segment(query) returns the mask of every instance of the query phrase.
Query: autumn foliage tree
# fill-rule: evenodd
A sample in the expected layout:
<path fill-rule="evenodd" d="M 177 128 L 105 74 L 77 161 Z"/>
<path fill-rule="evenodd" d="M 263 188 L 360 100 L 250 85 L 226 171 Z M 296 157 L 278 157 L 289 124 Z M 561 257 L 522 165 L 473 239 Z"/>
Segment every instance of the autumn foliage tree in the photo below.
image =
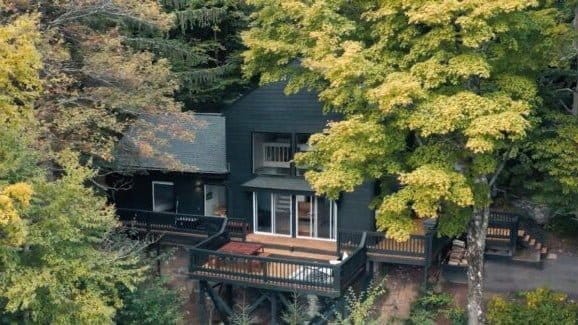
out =
<path fill-rule="evenodd" d="M 252 28 L 242 36 L 249 50 L 244 53 L 247 75 L 259 75 L 263 83 L 284 80 L 288 82 L 286 90 L 290 93 L 303 88 L 315 89 L 328 109 L 344 114 L 343 121 L 331 123 L 323 133 L 311 136 L 312 151 L 296 157 L 298 163 L 313 168 L 305 176 L 318 193 L 336 198 L 341 191 L 350 191 L 368 179 L 385 180 L 391 175 L 397 176 L 399 188 L 391 193 L 385 192 L 376 204 L 377 226 L 398 240 L 406 240 L 413 229 L 412 218 L 438 218 L 441 234 L 454 235 L 468 229 L 468 312 L 471 325 L 483 323 L 482 301 L 483 287 L 483 256 L 493 188 L 507 162 L 516 156 L 521 141 L 532 127 L 532 121 L 536 108 L 541 104 L 536 79 L 541 71 L 553 62 L 553 39 L 567 32 L 553 3 L 523 0 L 493 1 L 427 1 L 405 0 L 381 1 L 289 1 L 251 0 L 257 11 L 253 15 Z"/>
<path fill-rule="evenodd" d="M 108 168 L 113 167 L 114 149 L 121 137 L 135 124 L 147 129 L 158 127 L 170 129 L 169 125 L 151 126 L 141 116 L 146 115 L 158 115 L 168 112 L 179 115 L 183 105 L 173 99 L 180 82 L 171 70 L 169 60 L 131 45 L 128 39 L 136 28 L 149 33 L 166 34 L 174 23 L 174 16 L 165 12 L 157 1 L 84 0 L 80 1 L 4 1 L 0 15 L 9 17 L 29 12 L 37 12 L 38 50 L 41 55 L 41 77 L 44 88 L 34 103 L 34 114 L 39 122 L 41 133 L 39 139 L 53 150 L 72 149 L 81 153 L 81 160 L 86 163 L 91 159 L 95 166 Z M 162 143 L 153 144 L 154 139 L 143 137 L 141 142 L 144 154 L 154 154 L 154 150 L 162 148 Z M 173 127 L 175 137 L 192 138 L 191 131 L 177 130 Z M 182 120 L 193 118 L 188 114 L 181 114 Z M 134 150 L 142 150 L 138 145 Z"/>
<path fill-rule="evenodd" d="M 42 78 L 47 68 L 44 64 L 50 57 L 48 52 L 44 52 L 46 44 L 41 32 L 40 15 L 34 13 L 22 14 L 2 12 L 0 16 L 0 250 L 0 323 L 84 324 L 91 323 L 112 323 L 117 310 L 124 305 L 122 293 L 132 289 L 145 278 L 148 264 L 142 255 L 143 243 L 130 241 L 119 230 L 114 208 L 108 204 L 105 197 L 97 195 L 93 189 L 86 186 L 88 180 L 94 178 L 94 170 L 79 163 L 79 155 L 69 150 L 54 153 L 38 139 L 40 123 L 35 119 L 34 112 L 38 101 L 48 95 L 42 90 L 51 82 Z"/>

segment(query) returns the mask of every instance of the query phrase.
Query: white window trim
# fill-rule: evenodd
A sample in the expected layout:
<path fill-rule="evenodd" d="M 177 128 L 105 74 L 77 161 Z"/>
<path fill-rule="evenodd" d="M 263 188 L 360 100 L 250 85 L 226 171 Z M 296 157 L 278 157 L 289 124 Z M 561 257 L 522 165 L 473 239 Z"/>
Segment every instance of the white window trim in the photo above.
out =
<path fill-rule="evenodd" d="M 155 190 L 155 185 L 159 184 L 160 185 L 169 185 L 173 186 L 173 192 L 174 190 L 174 182 L 162 181 L 152 181 L 152 211 L 155 212 L 161 212 L 156 210 L 155 201 L 155 194 L 154 196 Z M 176 201 L 175 204 L 175 210 L 177 209 L 176 205 Z"/>
<path fill-rule="evenodd" d="M 318 234 L 318 201 L 319 197 L 313 195 L 314 199 L 312 202 L 311 201 L 313 210 L 312 219 L 310 223 L 311 231 L 312 236 L 300 236 L 297 231 L 296 237 L 299 238 L 334 242 L 337 238 L 336 233 L 337 235 L 338 213 L 337 202 L 333 200 L 329 200 L 330 204 L 330 219 L 329 232 L 330 238 L 320 238 Z M 298 219 L 296 219 L 296 223 L 298 223 Z M 296 218 L 298 218 L 296 213 Z M 334 214 L 334 218 L 332 217 Z"/>
<path fill-rule="evenodd" d="M 257 203 L 257 193 L 253 191 L 253 225 L 254 233 L 257 234 L 274 236 L 289 237 L 293 237 L 293 203 L 293 195 L 289 195 L 290 197 L 290 234 L 281 234 L 275 233 L 276 222 L 275 213 L 275 204 L 274 195 L 278 195 L 279 193 L 267 192 L 270 196 L 270 205 L 271 213 L 270 211 L 271 230 L 270 232 L 258 231 L 258 218 L 257 214 L 258 210 Z"/>

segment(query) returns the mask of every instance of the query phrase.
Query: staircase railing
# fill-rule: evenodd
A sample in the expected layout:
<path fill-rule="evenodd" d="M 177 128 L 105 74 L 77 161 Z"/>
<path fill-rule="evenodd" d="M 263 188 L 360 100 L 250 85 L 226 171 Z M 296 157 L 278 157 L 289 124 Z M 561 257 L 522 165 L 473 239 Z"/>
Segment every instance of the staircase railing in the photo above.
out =
<path fill-rule="evenodd" d="M 515 251 L 516 246 L 519 227 L 519 216 L 513 213 L 491 210 L 490 213 L 490 217 L 488 223 L 488 227 L 497 229 L 502 228 L 510 230 L 506 233 L 502 233 L 498 232 L 496 233 L 488 232 L 487 236 L 487 240 L 506 240 L 509 242 L 509 246 Z"/>

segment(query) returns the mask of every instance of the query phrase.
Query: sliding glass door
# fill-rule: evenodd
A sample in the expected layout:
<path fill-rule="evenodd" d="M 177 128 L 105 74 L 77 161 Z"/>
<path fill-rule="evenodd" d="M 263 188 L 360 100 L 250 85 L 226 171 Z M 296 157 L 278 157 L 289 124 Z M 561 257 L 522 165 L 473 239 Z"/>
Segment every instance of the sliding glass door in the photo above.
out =
<path fill-rule="evenodd" d="M 313 237 L 315 232 L 314 231 L 314 199 L 312 196 L 296 195 L 296 213 L 297 237 Z"/>
<path fill-rule="evenodd" d="M 316 214 L 316 238 L 329 239 L 336 239 L 337 219 L 337 206 L 335 202 L 331 200 L 324 198 L 316 198 L 317 205 Z"/>
<path fill-rule="evenodd" d="M 296 195 L 296 212 L 297 236 L 299 237 L 323 239 L 336 239 L 337 219 L 337 207 L 334 201 L 329 200 L 312 196 L 308 196 Z"/>
<path fill-rule="evenodd" d="M 292 234 L 292 196 L 288 195 L 264 192 L 254 192 L 253 196 L 254 218 L 254 223 L 256 232 L 263 233 L 268 233 L 291 236 Z"/>
<path fill-rule="evenodd" d="M 295 224 L 296 229 L 295 233 L 295 237 L 334 240 L 336 237 L 337 225 L 337 206 L 335 202 L 325 198 L 306 195 L 292 195 L 264 192 L 253 192 L 253 200 L 254 228 L 256 232 L 290 236 L 293 236 L 293 228 Z"/>

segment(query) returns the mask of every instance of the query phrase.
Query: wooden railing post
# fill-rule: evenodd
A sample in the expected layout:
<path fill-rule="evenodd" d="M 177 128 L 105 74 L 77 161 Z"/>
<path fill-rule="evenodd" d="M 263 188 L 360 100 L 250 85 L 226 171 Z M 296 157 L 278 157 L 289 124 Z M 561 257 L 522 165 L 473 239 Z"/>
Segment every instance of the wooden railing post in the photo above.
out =
<path fill-rule="evenodd" d="M 426 233 L 425 240 L 425 246 L 426 246 L 424 250 L 426 267 L 430 265 L 431 261 L 433 258 L 432 254 L 433 252 L 432 248 L 433 244 L 433 236 L 436 234 L 437 230 L 437 220 L 435 219 L 428 219 L 423 222 Z"/>
<path fill-rule="evenodd" d="M 510 233 L 510 244 L 512 252 L 512 256 L 514 256 L 516 251 L 517 242 L 519 227 L 519 221 L 517 217 L 511 228 Z"/>
<path fill-rule="evenodd" d="M 338 230 L 336 236 L 336 255 L 339 259 L 341 256 L 341 244 L 342 237 L 341 232 L 342 231 Z"/>

